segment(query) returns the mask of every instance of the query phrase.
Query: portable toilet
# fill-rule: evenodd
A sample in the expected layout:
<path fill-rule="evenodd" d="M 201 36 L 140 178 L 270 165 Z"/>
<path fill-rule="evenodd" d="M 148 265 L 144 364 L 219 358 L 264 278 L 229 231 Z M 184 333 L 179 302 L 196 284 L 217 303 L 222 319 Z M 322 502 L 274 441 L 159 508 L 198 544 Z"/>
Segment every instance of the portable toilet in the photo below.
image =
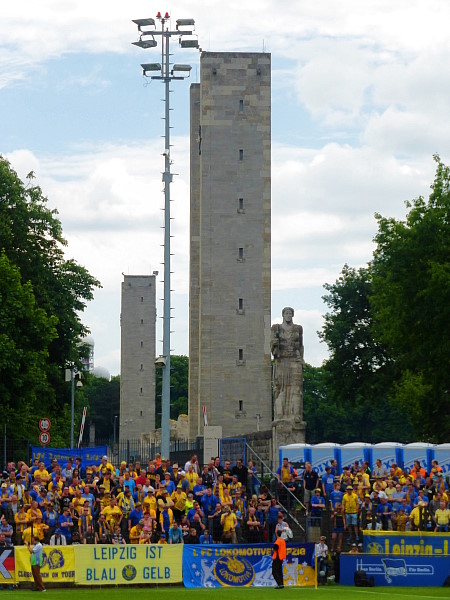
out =
<path fill-rule="evenodd" d="M 428 474 L 431 470 L 431 463 L 433 456 L 433 450 L 435 446 L 434 444 L 419 442 L 403 445 L 403 468 L 410 470 L 413 466 L 415 460 L 419 460 L 421 468 L 422 466 Z"/>
<path fill-rule="evenodd" d="M 352 466 L 357 460 L 361 466 L 364 460 L 371 464 L 371 452 L 372 444 L 361 442 L 355 442 L 342 445 L 338 451 L 338 459 L 339 471 L 341 474 L 344 466 Z"/>
<path fill-rule="evenodd" d="M 440 467 L 442 468 L 444 475 L 448 480 L 450 477 L 450 443 L 437 444 L 433 449 L 433 459 L 437 460 Z"/>
<path fill-rule="evenodd" d="M 396 442 L 383 442 L 372 445 L 372 460 L 371 467 L 372 473 L 377 459 L 379 459 L 389 472 L 390 466 L 394 463 L 401 465 L 403 461 L 402 448 L 403 450 L 403 444 Z"/>
<path fill-rule="evenodd" d="M 322 443 L 311 446 L 310 450 L 312 467 L 317 471 L 320 477 L 325 473 L 325 467 L 330 466 L 331 460 L 335 459 L 338 460 L 338 450 L 341 446 L 335 443 L 325 442 L 327 443 Z"/>
<path fill-rule="evenodd" d="M 308 453 L 308 449 L 311 448 L 311 445 L 306 443 L 298 443 L 296 444 L 292 444 L 279 447 L 279 465 L 282 465 L 282 458 L 288 458 L 289 462 L 296 468 L 303 468 L 303 464 L 308 460 L 310 460 L 310 457 Z"/>

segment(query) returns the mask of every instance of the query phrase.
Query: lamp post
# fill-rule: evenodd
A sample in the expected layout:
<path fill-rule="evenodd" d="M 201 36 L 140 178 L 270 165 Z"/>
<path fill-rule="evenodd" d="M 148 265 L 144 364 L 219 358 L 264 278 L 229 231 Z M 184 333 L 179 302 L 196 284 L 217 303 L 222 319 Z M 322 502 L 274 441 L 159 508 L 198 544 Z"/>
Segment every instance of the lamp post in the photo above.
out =
<path fill-rule="evenodd" d="M 180 46 L 184 48 L 198 48 L 198 41 L 194 36 L 192 28 L 196 25 L 193 19 L 177 19 L 176 24 L 176 30 L 169 30 L 170 17 L 167 11 L 163 17 L 159 11 L 155 17 L 160 22 L 161 29 L 157 31 L 155 19 L 151 18 L 132 20 L 137 25 L 140 35 L 139 40 L 133 44 L 144 49 L 153 48 L 157 46 L 156 36 L 161 38 L 161 63 L 142 63 L 143 75 L 151 79 L 160 80 L 165 85 L 165 121 L 164 171 L 161 176 L 164 183 L 164 285 L 163 310 L 163 354 L 158 363 L 162 368 L 162 398 L 161 421 L 161 452 L 164 457 L 169 458 L 170 452 L 170 362 L 171 276 L 170 265 L 171 261 L 170 244 L 170 185 L 172 181 L 170 151 L 170 83 L 174 80 L 182 80 L 190 76 L 191 65 L 170 63 L 170 38 L 174 36 L 178 37 Z"/>

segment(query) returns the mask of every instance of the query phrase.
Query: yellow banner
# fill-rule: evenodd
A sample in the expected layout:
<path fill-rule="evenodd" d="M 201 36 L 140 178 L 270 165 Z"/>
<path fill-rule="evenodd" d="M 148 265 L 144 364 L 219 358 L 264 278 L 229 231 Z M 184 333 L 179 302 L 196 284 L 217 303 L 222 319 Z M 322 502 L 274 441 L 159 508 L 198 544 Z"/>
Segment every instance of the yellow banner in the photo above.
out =
<path fill-rule="evenodd" d="M 182 582 L 182 545 L 80 545 L 75 548 L 76 584 L 82 585 L 129 584 L 170 584 Z"/>
<path fill-rule="evenodd" d="M 74 553 L 75 547 L 71 546 L 66 547 L 44 546 L 43 551 L 43 557 L 44 561 L 40 571 L 44 582 L 75 582 L 75 564 Z M 15 547 L 15 572 L 16 582 L 33 581 L 31 570 L 30 557 L 30 553 L 26 547 Z"/>

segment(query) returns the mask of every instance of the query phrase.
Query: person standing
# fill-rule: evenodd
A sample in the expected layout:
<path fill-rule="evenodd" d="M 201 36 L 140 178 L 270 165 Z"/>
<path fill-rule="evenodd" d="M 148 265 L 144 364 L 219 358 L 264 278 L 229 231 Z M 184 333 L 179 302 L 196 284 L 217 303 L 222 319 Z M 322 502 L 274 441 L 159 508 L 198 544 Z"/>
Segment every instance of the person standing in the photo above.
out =
<path fill-rule="evenodd" d="M 31 556 L 30 555 L 31 568 L 35 586 L 36 591 L 45 592 L 46 590 L 43 583 L 40 571 L 43 561 L 43 547 L 40 541 L 38 536 L 34 535 L 31 537 L 32 544 L 27 543 L 27 546 Z"/>
<path fill-rule="evenodd" d="M 275 586 L 278 590 L 284 588 L 283 573 L 283 561 L 286 557 L 286 543 L 282 536 L 282 532 L 280 529 L 276 531 L 276 539 L 273 547 L 272 562 L 272 574 L 275 580 L 277 585 Z"/>

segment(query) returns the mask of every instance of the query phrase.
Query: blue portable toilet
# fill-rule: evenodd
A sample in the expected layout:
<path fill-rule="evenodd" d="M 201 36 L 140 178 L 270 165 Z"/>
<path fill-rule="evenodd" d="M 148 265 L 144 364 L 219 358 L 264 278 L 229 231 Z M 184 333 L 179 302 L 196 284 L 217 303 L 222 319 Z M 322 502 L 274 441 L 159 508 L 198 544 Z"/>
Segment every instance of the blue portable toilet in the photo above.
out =
<path fill-rule="evenodd" d="M 330 466 L 330 462 L 334 459 L 338 460 L 338 450 L 340 446 L 339 444 L 327 442 L 314 445 L 310 448 L 311 456 L 311 461 L 313 469 L 319 473 L 319 476 L 322 476 L 325 472 L 326 466 Z"/>
<path fill-rule="evenodd" d="M 420 461 L 420 466 L 429 474 L 431 470 L 431 463 L 433 454 L 432 451 L 436 445 L 433 444 L 420 442 L 417 442 L 404 445 L 402 450 L 403 456 L 403 468 L 409 470 L 413 467 L 415 459 Z"/>
<path fill-rule="evenodd" d="M 292 444 L 279 447 L 279 463 L 281 466 L 283 458 L 288 458 L 289 462 L 295 466 L 296 463 L 303 463 L 310 460 L 309 450 L 311 447 L 311 445 L 306 443 L 299 443 L 295 444 Z"/>
<path fill-rule="evenodd" d="M 442 468 L 444 476 L 448 479 L 450 478 L 450 443 L 437 444 L 433 449 L 433 455 L 434 453 L 433 459 L 437 460 L 440 467 Z"/>
<path fill-rule="evenodd" d="M 403 444 L 396 442 L 383 442 L 372 445 L 372 461 L 371 465 L 372 473 L 377 459 L 380 459 L 389 472 L 390 466 L 394 463 L 401 466 L 403 459 L 402 452 Z"/>
<path fill-rule="evenodd" d="M 358 461 L 361 466 L 364 460 L 371 464 L 371 452 L 372 444 L 361 442 L 354 442 L 341 445 L 338 451 L 338 457 L 339 472 L 342 473 L 343 467 L 353 465 L 355 461 Z"/>

